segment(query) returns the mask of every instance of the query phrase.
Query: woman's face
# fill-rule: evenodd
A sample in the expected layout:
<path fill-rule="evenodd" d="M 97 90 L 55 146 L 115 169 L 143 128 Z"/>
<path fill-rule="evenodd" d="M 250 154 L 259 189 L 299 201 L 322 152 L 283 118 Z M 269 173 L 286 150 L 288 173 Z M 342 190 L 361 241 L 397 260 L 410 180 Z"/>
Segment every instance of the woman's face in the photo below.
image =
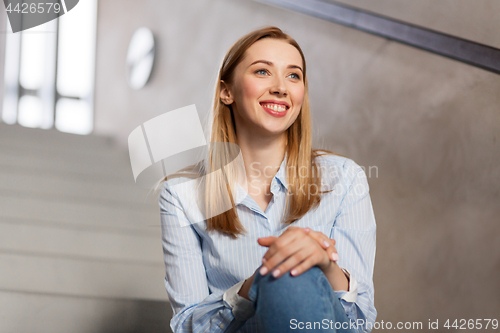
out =
<path fill-rule="evenodd" d="M 291 126 L 296 119 L 301 109 L 304 95 L 303 62 L 299 52 L 293 45 L 281 40 L 270 38 L 266 38 L 256 42 L 247 50 L 243 59 L 235 68 L 232 85 L 227 86 L 223 84 L 221 92 L 221 99 L 226 105 L 231 105 L 235 116 L 236 130 L 239 138 L 242 131 L 247 136 L 253 134 L 269 136 L 281 135 Z"/>

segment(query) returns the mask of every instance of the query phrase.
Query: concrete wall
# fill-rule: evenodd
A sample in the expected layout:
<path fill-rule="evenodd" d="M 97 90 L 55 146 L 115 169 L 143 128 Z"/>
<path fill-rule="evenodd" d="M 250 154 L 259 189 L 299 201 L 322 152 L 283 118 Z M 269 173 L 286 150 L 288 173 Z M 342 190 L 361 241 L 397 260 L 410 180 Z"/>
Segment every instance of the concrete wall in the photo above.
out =
<path fill-rule="evenodd" d="M 96 132 L 112 132 L 124 143 L 131 130 L 146 120 L 170 110 L 195 102 L 202 117 L 209 109 L 213 91 L 213 82 L 220 62 L 228 47 L 239 37 L 255 28 L 275 24 L 298 40 L 307 57 L 316 146 L 328 148 L 350 157 L 364 167 L 377 167 L 378 175 L 371 168 L 371 194 L 378 225 L 378 247 L 375 270 L 376 304 L 381 321 L 422 321 L 425 325 L 429 320 L 494 318 L 500 311 L 500 286 L 497 281 L 500 271 L 499 215 L 500 211 L 500 156 L 499 152 L 500 114 L 500 76 L 445 58 L 315 18 L 249 1 L 232 1 L 226 0 L 167 2 L 156 1 L 100 0 L 97 57 Z M 151 28 L 157 36 L 158 56 L 153 79 L 142 91 L 131 91 L 125 81 L 125 57 L 128 41 L 134 30 L 143 25 Z M 449 23 L 444 31 L 496 46 L 500 45 L 492 17 L 495 5 L 483 2 L 478 7 L 485 16 L 471 10 L 471 4 L 451 8 L 443 4 L 421 3 L 420 17 L 428 12 L 434 15 L 447 8 L 454 13 L 458 10 L 474 19 L 464 26 L 475 29 L 458 28 L 462 22 L 442 15 Z M 380 8 L 399 9 L 397 18 L 408 18 L 405 6 L 392 7 L 382 4 Z M 427 23 L 432 28 L 440 27 L 429 23 L 438 21 L 428 18 L 414 23 Z"/>

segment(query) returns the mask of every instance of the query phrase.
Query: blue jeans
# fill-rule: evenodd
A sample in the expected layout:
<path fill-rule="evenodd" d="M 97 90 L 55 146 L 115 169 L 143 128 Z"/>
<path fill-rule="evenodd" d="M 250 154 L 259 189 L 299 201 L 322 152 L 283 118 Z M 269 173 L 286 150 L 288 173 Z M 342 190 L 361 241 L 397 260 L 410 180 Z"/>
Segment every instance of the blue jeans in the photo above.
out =
<path fill-rule="evenodd" d="M 298 331 L 311 332 L 338 332 L 353 333 L 351 329 L 343 329 L 341 324 L 345 322 L 344 327 L 348 327 L 349 321 L 344 310 L 326 277 L 316 265 L 298 276 L 291 276 L 289 272 L 275 279 L 270 272 L 264 276 L 257 272 L 248 294 L 255 307 L 255 314 L 258 330 L 263 333 L 294 332 Z"/>

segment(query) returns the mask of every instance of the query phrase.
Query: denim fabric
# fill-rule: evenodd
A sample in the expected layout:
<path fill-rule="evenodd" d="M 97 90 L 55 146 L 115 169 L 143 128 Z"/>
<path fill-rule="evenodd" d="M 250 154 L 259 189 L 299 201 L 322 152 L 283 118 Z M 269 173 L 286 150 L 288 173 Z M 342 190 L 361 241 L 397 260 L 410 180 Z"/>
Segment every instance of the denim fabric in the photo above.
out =
<path fill-rule="evenodd" d="M 345 311 L 326 277 L 320 269 L 316 266 L 297 276 L 292 276 L 289 272 L 275 279 L 270 273 L 264 276 L 257 272 L 248 294 L 255 307 L 255 314 L 258 331 L 262 333 L 293 332 L 297 331 L 314 332 L 335 332 L 352 333 Z"/>

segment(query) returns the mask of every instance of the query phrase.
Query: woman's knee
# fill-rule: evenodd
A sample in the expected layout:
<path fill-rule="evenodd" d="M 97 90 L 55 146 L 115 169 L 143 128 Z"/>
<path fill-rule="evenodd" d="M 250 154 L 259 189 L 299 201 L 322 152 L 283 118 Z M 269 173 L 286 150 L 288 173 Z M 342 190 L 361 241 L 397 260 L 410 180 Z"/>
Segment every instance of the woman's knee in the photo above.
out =
<path fill-rule="evenodd" d="M 297 276 L 292 276 L 288 273 L 276 279 L 270 274 L 263 276 L 257 273 L 254 281 L 255 285 L 252 285 L 257 317 L 261 318 L 260 320 L 275 322 L 279 318 L 287 324 L 290 320 L 294 318 L 301 321 L 313 321 L 327 319 L 337 322 L 337 314 L 332 303 L 335 300 L 333 290 L 322 271 L 318 267 L 314 267 Z"/>
<path fill-rule="evenodd" d="M 259 293 L 266 292 L 270 292 L 274 294 L 279 292 L 286 293 L 308 293 L 321 286 L 319 282 L 321 278 L 326 278 L 321 270 L 316 265 L 305 272 L 297 276 L 293 276 L 288 272 L 277 278 L 274 278 L 269 272 L 267 275 L 263 276 L 257 273 L 254 283 L 258 284 Z"/>

